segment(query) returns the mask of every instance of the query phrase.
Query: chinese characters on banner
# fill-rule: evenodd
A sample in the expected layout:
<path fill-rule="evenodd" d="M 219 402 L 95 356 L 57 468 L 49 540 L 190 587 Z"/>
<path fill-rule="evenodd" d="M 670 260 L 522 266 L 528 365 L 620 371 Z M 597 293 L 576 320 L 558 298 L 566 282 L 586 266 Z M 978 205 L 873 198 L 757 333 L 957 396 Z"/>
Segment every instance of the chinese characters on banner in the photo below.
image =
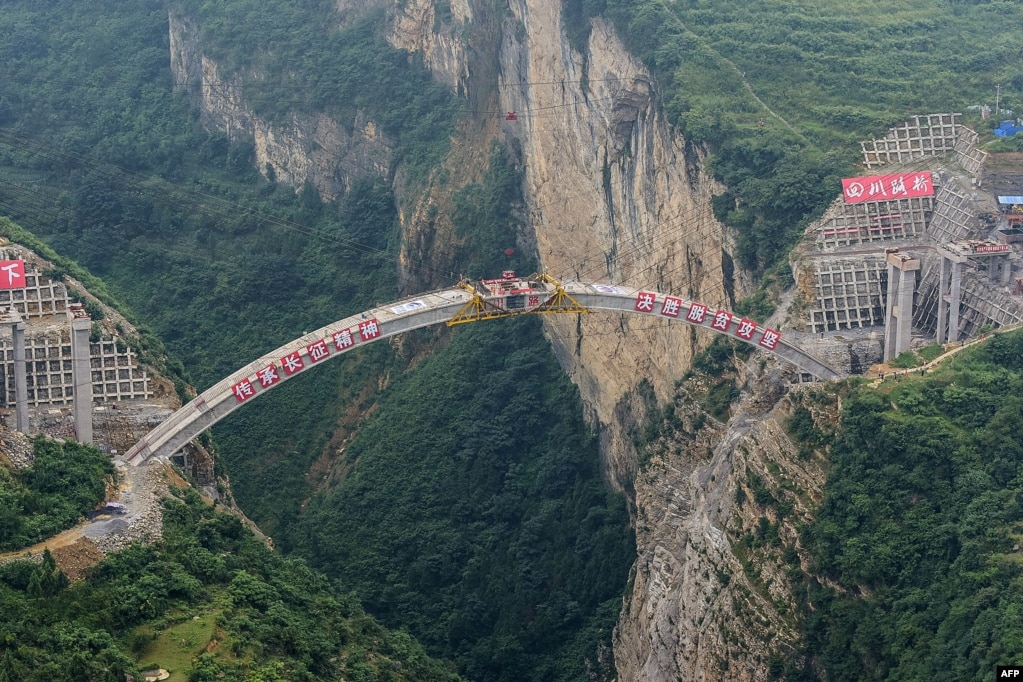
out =
<path fill-rule="evenodd" d="M 379 327 L 378 321 L 375 318 L 359 322 L 359 332 L 362 341 L 368 341 L 379 337 L 381 333 Z"/>
<path fill-rule="evenodd" d="M 874 201 L 890 200 L 934 195 L 934 187 L 932 181 L 931 173 L 927 171 L 920 172 L 850 178 L 843 178 L 842 183 L 844 200 L 846 204 Z"/>
<path fill-rule="evenodd" d="M 652 312 L 654 307 L 655 294 L 641 291 L 637 294 L 637 298 L 635 306 L 635 310 L 639 312 Z"/>
<path fill-rule="evenodd" d="M 762 333 L 757 344 L 769 350 L 775 350 L 781 339 L 781 333 L 772 329 L 759 327 L 755 321 L 745 318 L 738 318 L 728 311 L 720 309 L 711 312 L 708 306 L 691 301 L 688 312 L 684 316 L 685 321 L 702 326 L 706 321 L 710 322 L 710 327 L 721 332 L 729 332 L 732 321 L 736 322 L 735 336 L 751 343 L 759 329 Z M 678 318 L 684 309 L 684 299 L 669 296 L 665 296 L 659 310 L 660 315 L 671 318 Z M 656 310 L 656 293 L 639 291 L 636 297 L 635 310 L 639 312 L 651 313 Z"/>
<path fill-rule="evenodd" d="M 247 379 L 244 379 L 232 387 L 232 392 L 235 396 L 238 402 L 242 402 L 255 395 L 254 388 L 251 382 Z"/>
<path fill-rule="evenodd" d="M 327 359 L 331 353 L 329 345 L 333 344 L 337 351 L 343 351 L 357 344 L 352 329 L 346 328 L 336 332 L 305 347 L 305 358 L 299 350 L 290 353 L 279 360 L 256 372 L 254 380 L 247 378 L 243 379 L 233 386 L 231 390 L 238 402 L 242 402 L 256 395 L 256 386 L 266 390 L 283 378 L 281 370 L 286 377 L 296 374 L 307 366 Z M 360 321 L 358 328 L 358 339 L 364 342 L 380 337 L 381 333 L 378 319 L 372 318 Z"/>
<path fill-rule="evenodd" d="M 1008 244 L 979 244 L 974 249 L 976 253 L 999 253 L 1011 251 L 1011 246 Z"/>
<path fill-rule="evenodd" d="M 307 346 L 306 350 L 309 357 L 314 363 L 326 359 L 329 355 L 329 351 L 325 340 L 321 339 L 320 340 Z"/>
<path fill-rule="evenodd" d="M 667 296 L 665 297 L 660 314 L 669 317 L 677 318 L 681 309 L 683 301 L 678 298 Z"/>
<path fill-rule="evenodd" d="M 25 262 L 22 260 L 5 260 L 0 262 L 0 289 L 9 289 L 24 288 L 26 285 L 25 270 Z"/>
<path fill-rule="evenodd" d="M 261 370 L 257 371 L 256 376 L 261 387 L 268 388 L 279 381 L 281 377 L 275 365 L 272 364 Z"/>

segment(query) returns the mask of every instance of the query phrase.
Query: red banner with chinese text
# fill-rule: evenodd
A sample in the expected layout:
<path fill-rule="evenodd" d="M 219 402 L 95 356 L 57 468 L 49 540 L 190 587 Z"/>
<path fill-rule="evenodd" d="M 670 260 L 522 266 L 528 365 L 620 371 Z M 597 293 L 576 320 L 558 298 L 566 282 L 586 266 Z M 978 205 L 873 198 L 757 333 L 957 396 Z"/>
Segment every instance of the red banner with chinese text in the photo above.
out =
<path fill-rule="evenodd" d="M 22 260 L 5 260 L 0 262 L 0 289 L 9 289 L 24 288 L 26 285 L 25 272 L 25 262 Z"/>
<path fill-rule="evenodd" d="M 880 201 L 927 196 L 933 196 L 934 190 L 931 173 L 927 171 L 920 172 L 850 178 L 844 178 L 842 182 L 844 202 L 848 204 L 872 201 Z"/>

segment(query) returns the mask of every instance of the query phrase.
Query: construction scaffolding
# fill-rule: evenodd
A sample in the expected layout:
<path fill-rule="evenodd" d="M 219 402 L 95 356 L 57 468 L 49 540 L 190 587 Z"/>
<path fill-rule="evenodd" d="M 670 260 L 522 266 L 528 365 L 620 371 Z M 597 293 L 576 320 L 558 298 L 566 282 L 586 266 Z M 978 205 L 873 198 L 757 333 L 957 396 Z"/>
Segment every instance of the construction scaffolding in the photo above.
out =
<path fill-rule="evenodd" d="M 792 263 L 796 281 L 800 284 L 800 316 L 807 332 L 820 333 L 886 328 L 885 357 L 891 357 L 909 347 L 911 331 L 934 336 L 939 341 L 960 339 L 986 326 L 1010 325 L 1023 320 L 1023 300 L 1012 296 L 1013 268 L 1019 266 L 1020 257 L 1012 251 L 1006 235 L 996 235 L 1001 241 L 982 241 L 999 225 L 990 219 L 992 199 L 981 189 L 980 173 L 987 155 L 976 147 L 978 134 L 958 124 L 959 114 L 934 114 L 915 117 L 889 131 L 886 137 L 861 143 L 867 168 L 892 165 L 885 173 L 902 174 L 929 171 L 933 180 L 934 196 L 872 201 L 839 197 L 806 233 L 803 246 L 794 254 Z M 913 267 L 892 266 L 885 258 L 895 248 Z M 954 264 L 947 255 L 953 252 L 963 256 Z"/>
<path fill-rule="evenodd" d="M 906 121 L 903 125 L 891 128 L 885 137 L 868 141 L 860 142 L 865 165 L 868 169 L 883 165 L 916 160 L 925 157 L 941 155 L 955 151 L 960 126 L 958 120 L 961 114 L 956 113 L 916 116 Z"/>

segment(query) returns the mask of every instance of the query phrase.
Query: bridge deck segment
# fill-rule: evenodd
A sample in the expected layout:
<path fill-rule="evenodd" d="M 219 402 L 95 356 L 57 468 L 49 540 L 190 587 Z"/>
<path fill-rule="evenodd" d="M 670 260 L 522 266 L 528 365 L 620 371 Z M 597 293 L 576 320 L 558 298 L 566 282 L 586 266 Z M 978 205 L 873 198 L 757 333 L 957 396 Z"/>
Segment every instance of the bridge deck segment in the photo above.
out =
<path fill-rule="evenodd" d="M 124 460 L 137 466 L 153 456 L 169 456 L 246 402 L 323 360 L 338 356 L 363 344 L 432 325 L 449 323 L 481 294 L 482 289 L 467 286 L 426 293 L 383 305 L 339 320 L 298 338 L 250 362 L 204 391 L 155 428 L 125 454 Z M 739 316 L 721 311 L 710 311 L 706 306 L 669 295 L 613 285 L 578 283 L 557 283 L 545 278 L 537 290 L 549 300 L 566 293 L 585 309 L 663 317 L 728 335 L 763 349 L 822 379 L 838 378 L 841 373 L 790 342 L 779 334 Z M 543 307 L 543 300 L 536 307 L 506 311 L 505 315 L 560 312 L 579 313 L 578 307 L 561 311 Z M 484 296 L 489 311 L 498 310 L 497 305 L 508 301 Z M 715 319 L 723 323 L 712 327 Z"/>

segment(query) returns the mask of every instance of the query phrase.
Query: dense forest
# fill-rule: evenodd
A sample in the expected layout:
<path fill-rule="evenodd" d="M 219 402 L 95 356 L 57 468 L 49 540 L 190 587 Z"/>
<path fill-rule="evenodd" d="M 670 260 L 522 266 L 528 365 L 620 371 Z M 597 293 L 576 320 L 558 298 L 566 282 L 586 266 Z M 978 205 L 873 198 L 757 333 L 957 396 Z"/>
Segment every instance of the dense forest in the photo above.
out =
<path fill-rule="evenodd" d="M 803 668 L 789 669 L 792 679 L 816 679 L 815 666 L 822 666 L 831 680 L 942 679 L 983 679 L 994 674 L 995 665 L 1014 665 L 1023 659 L 1023 557 L 1018 550 L 1023 533 L 1023 436 L 1019 429 L 1023 413 L 1023 333 L 999 335 L 924 375 L 916 373 L 874 388 L 861 387 L 845 398 L 841 425 L 830 451 L 830 468 L 825 497 L 815 520 L 801 534 L 814 559 L 809 574 L 793 573 L 802 602 L 807 641 Z"/>
<path fill-rule="evenodd" d="M 35 239 L 101 277 L 107 299 L 140 325 L 155 357 L 165 350 L 170 371 L 201 388 L 299 332 L 396 297 L 397 206 L 385 179 L 360 179 L 337 205 L 324 205 L 310 188 L 296 192 L 256 173 L 252 147 L 201 130 L 184 97 L 172 91 L 168 63 L 167 6 L 163 3 L 59 3 L 10 6 L 0 21 L 21 42 L 6 46 L 0 146 L 0 207 L 19 224 L 6 223 L 8 237 Z M 578 679 L 610 660 L 610 637 L 633 552 L 624 501 L 602 487 L 596 447 L 581 420 L 578 395 L 569 387 L 535 325 L 516 335 L 535 377 L 527 392 L 474 417 L 482 422 L 515 418 L 524 401 L 537 403 L 538 435 L 473 455 L 486 481 L 472 479 L 435 465 L 456 454 L 440 448 L 401 464 L 428 486 L 472 498 L 465 511 L 478 519 L 471 534 L 452 536 L 453 561 L 477 556 L 487 565 L 445 578 L 449 594 L 422 613 L 400 611 L 411 597 L 428 595 L 428 582 L 383 599 L 390 574 L 360 574 L 332 562 L 346 559 L 300 510 L 312 491 L 306 474 L 336 430 L 358 430 L 344 415 L 369 409 L 385 386 L 438 341 L 427 333 L 413 335 L 399 348 L 378 344 L 294 380 L 219 426 L 213 433 L 236 499 L 284 551 L 303 551 L 393 624 L 431 642 L 431 650 L 476 670 L 520 671 L 536 679 Z M 374 15 L 334 33 L 313 15 L 327 4 L 308 3 L 253 10 L 252 2 L 185 7 L 227 31 L 214 31 L 227 64 L 243 45 L 263 44 L 307 53 L 320 74 L 336 74 L 325 86 L 352 96 L 332 102 L 339 116 L 349 104 L 367 109 L 395 140 L 398 157 L 412 178 L 443 154 L 458 103 L 374 32 L 382 17 Z M 500 150 L 493 151 L 490 173 L 454 197 L 466 270 L 482 276 L 506 266 L 529 268 L 529 255 L 503 256 L 517 229 L 508 207 L 518 199 L 518 176 Z M 360 550 L 378 557 L 410 531 L 381 521 L 421 514 L 458 526 L 447 499 L 410 500 L 393 479 L 361 513 L 378 525 Z M 461 362 L 479 364 L 471 375 L 474 387 L 492 382 L 510 391 L 511 370 L 483 360 L 469 340 L 438 350 L 449 371 L 462 375 Z M 253 104 L 269 117 L 306 105 L 300 86 L 277 83 Z M 364 494 L 347 480 L 322 492 L 313 506 L 316 520 Z M 549 546 L 533 551 L 507 515 L 518 515 L 536 525 L 556 521 Z M 360 471 L 385 471 L 395 453 L 365 448 L 361 435 L 348 459 Z M 430 400 L 455 405 L 463 398 L 434 377 L 416 385 Z M 377 410 L 375 433 L 400 426 L 402 397 Z M 483 590 L 482 581 L 494 581 L 476 600 L 496 600 L 487 612 L 467 612 L 459 591 Z M 419 432 L 437 442 L 451 440 L 441 419 Z M 554 433 L 570 438 L 573 448 L 557 447 Z M 345 527 L 353 539 L 366 530 Z M 74 262 L 61 263 L 78 276 Z M 527 478 L 515 484 L 512 470 Z M 500 499 L 504 512 L 490 509 Z"/>
<path fill-rule="evenodd" d="M 298 553 L 354 589 L 385 623 L 406 626 L 430 649 L 456 661 L 469 678 L 483 680 L 581 680 L 607 662 L 598 660 L 620 607 L 622 589 L 635 553 L 623 498 L 608 491 L 600 479 L 598 446 L 578 415 L 578 392 L 560 372 L 536 318 L 475 326 L 456 336 L 444 353 L 429 359 L 414 373 L 402 377 L 380 402 L 380 412 L 370 418 L 347 447 L 348 474 L 334 489 L 313 499 L 296 529 Z"/>
<path fill-rule="evenodd" d="M 581 419 L 578 395 L 561 373 L 536 324 L 524 323 L 446 334 L 414 333 L 400 345 L 376 344 L 289 382 L 220 425 L 213 435 L 237 500 L 285 552 L 312 564 L 266 552 L 230 518 L 205 508 L 189 494 L 167 506 L 167 543 L 114 556 L 83 584 L 67 587 L 48 559 L 40 566 L 14 564 L 0 571 L 3 634 L 25 642 L 19 650 L 4 644 L 0 680 L 61 678 L 71 664 L 103 676 L 136 671 L 157 631 L 180 632 L 192 615 L 221 641 L 220 654 L 201 657 L 191 679 L 313 679 L 337 672 L 340 658 L 350 679 L 447 679 L 456 673 L 428 659 L 407 634 L 389 635 L 362 613 L 356 601 L 477 679 L 582 679 L 608 673 L 610 637 L 634 552 L 625 501 L 602 486 L 596 446 Z M 143 329 L 144 349 L 179 382 L 204 388 L 247 361 L 307 330 L 396 297 L 400 192 L 413 192 L 445 154 L 467 104 L 433 81 L 420 62 L 382 40 L 383 12 L 371 12 L 339 27 L 330 1 L 17 1 L 0 13 L 0 199 L 6 233 L 40 240 L 93 285 Z M 856 161 L 856 143 L 911 115 L 990 102 L 997 82 L 1006 107 L 1023 104 L 1018 2 L 913 0 L 894 10 L 874 3 L 767 3 L 753 16 L 739 0 L 567 0 L 562 15 L 572 45 L 583 47 L 592 17 L 604 16 L 656 76 L 659 104 L 691 144 L 706 145 L 711 172 L 728 187 L 712 206 L 735 237 L 738 263 L 751 271 L 783 272 L 786 252 Z M 882 398 L 866 389 L 849 399 L 820 518 L 804 535 L 817 565 L 792 579 L 802 587 L 807 648 L 784 672 L 796 679 L 917 678 L 948 670 L 969 677 L 1019 655 L 1017 561 L 1005 552 L 1018 537 L 1019 446 L 1010 429 L 1017 375 L 992 366 L 1018 342 L 1000 339 L 946 373 L 899 386 Z M 374 118 L 392 140 L 404 187 L 385 177 L 360 177 L 337 203 L 323 204 L 313 187 L 290 188 L 257 171 L 253 146 L 203 129 L 187 97 L 173 89 L 169 66 L 168 11 L 197 18 L 204 47 L 226 73 L 242 76 L 247 102 L 268 121 L 323 110 L 349 124 L 357 109 Z M 457 267 L 472 275 L 535 265 L 529 254 L 500 258 L 518 229 L 519 177 L 513 158 L 495 148 L 487 175 L 456 193 Z M 0 479 L 0 494 L 26 514 L 0 513 L 0 524 L 25 543 L 81 514 L 94 490 L 48 506 L 59 519 L 29 514 L 28 501 L 47 493 L 45 476 L 32 472 Z M 319 478 L 306 477 L 323 455 L 342 451 L 336 466 Z M 738 387 L 724 384 L 714 410 L 724 418 Z M 495 17 L 507 16 L 500 2 L 484 2 Z M 938 433 L 929 444 L 911 436 Z"/>
<path fill-rule="evenodd" d="M 0 552 L 20 549 L 50 537 L 71 526 L 104 499 L 107 480 L 113 477 L 114 467 L 108 456 L 89 446 L 72 441 L 58 442 L 37 436 L 33 444 L 33 461 L 31 466 L 20 470 L 0 467 Z"/>
<path fill-rule="evenodd" d="M 711 170 L 729 189 L 715 204 L 715 215 L 735 231 L 738 261 L 749 268 L 768 267 L 783 260 L 808 223 L 831 201 L 839 178 L 852 173 L 859 151 L 858 141 L 880 134 L 913 114 L 954 111 L 967 113 L 967 123 L 990 136 L 990 124 L 981 129 L 979 112 L 970 105 L 994 104 L 996 84 L 1001 86 L 1003 107 L 1023 110 L 1023 63 L 1019 51 L 1023 7 L 1007 0 L 916 0 L 892 6 L 884 3 L 819 0 L 812 3 L 780 2 L 758 4 L 755 14 L 743 0 L 689 0 L 667 3 L 656 0 L 565 0 L 563 16 L 569 35 L 577 49 L 589 33 L 587 19 L 598 15 L 610 19 L 633 53 L 657 76 L 665 113 L 689 139 L 711 145 Z"/>
<path fill-rule="evenodd" d="M 109 556 L 84 579 L 71 586 L 47 552 L 40 563 L 18 561 L 0 566 L 0 682 L 68 680 L 123 682 L 129 674 L 141 680 L 141 671 L 163 667 L 192 682 L 223 680 L 260 680 L 264 682 L 335 679 L 433 682 L 460 679 L 450 665 L 431 659 L 406 633 L 391 633 L 365 614 L 357 600 L 297 560 L 283 558 L 256 539 L 235 515 L 216 510 L 190 489 L 164 504 L 164 539 L 158 546 L 136 546 Z"/>

